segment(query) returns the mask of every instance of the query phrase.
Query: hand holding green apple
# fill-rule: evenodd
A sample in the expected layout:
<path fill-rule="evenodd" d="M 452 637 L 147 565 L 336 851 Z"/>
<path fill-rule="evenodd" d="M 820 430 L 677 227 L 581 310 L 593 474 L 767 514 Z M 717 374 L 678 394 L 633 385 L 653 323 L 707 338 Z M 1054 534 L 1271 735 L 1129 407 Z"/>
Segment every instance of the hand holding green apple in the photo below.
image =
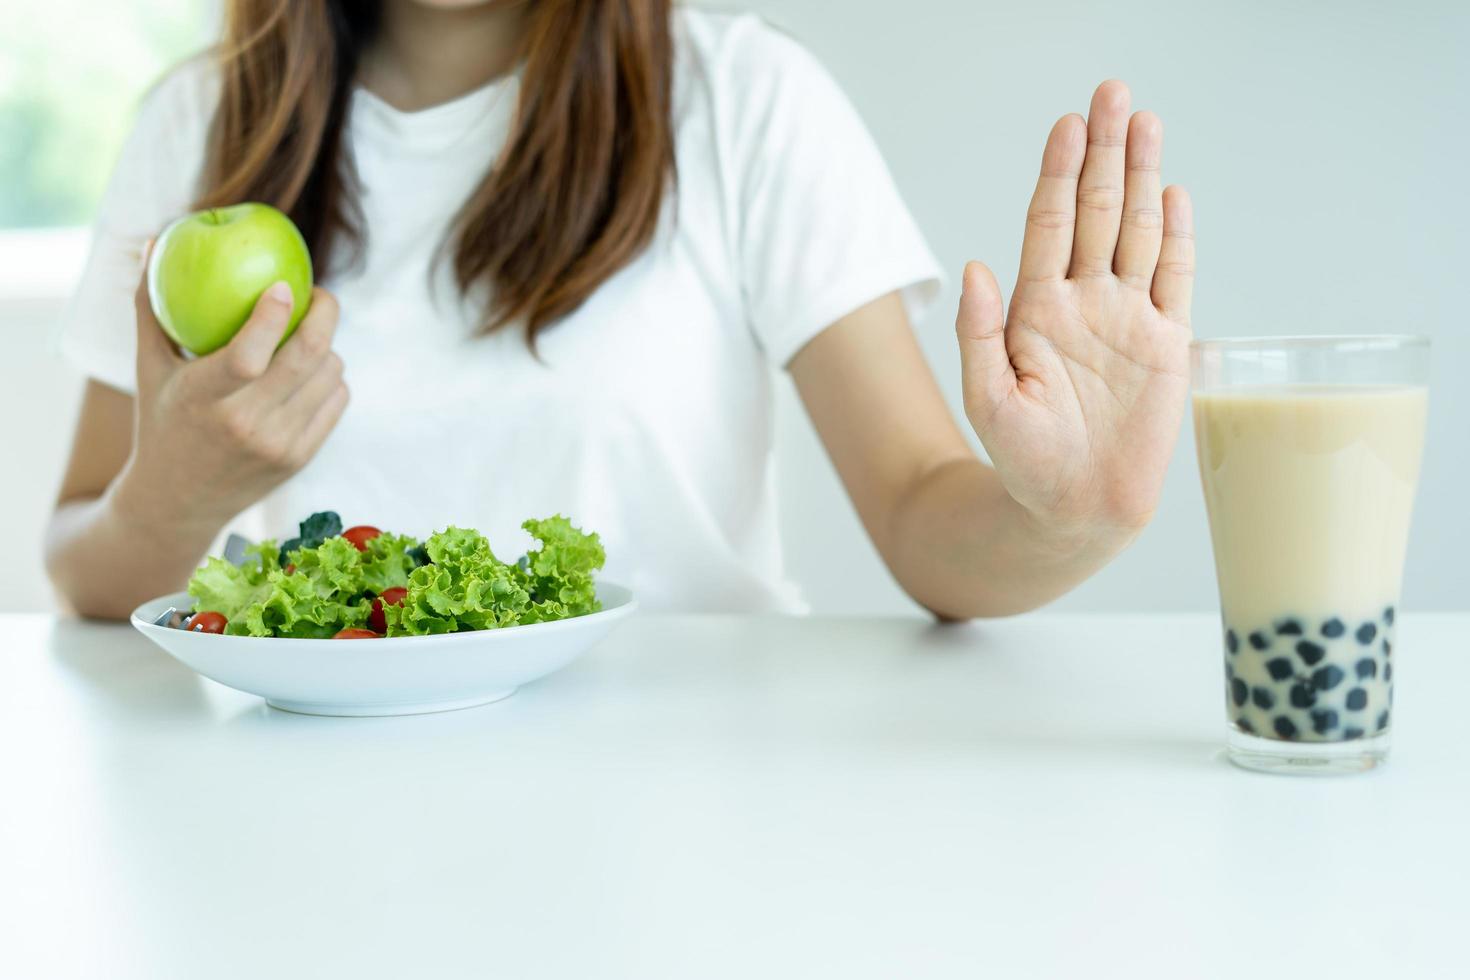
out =
<path fill-rule="evenodd" d="M 348 404 L 343 362 L 332 348 L 339 313 L 335 298 L 321 287 L 312 287 L 307 300 L 299 298 L 288 280 L 276 277 L 250 305 L 245 322 L 221 348 L 190 358 L 173 343 L 154 312 L 157 276 L 144 272 L 135 292 L 137 367 L 131 453 L 108 500 L 134 524 L 188 540 L 209 540 L 221 525 L 305 466 L 330 434 Z M 145 263 L 151 272 L 157 267 L 157 244 Z M 287 344 L 281 340 L 297 322 L 299 326 Z"/>
<path fill-rule="evenodd" d="M 148 263 L 147 280 L 151 310 L 165 333 L 181 347 L 197 355 L 205 355 L 226 345 L 247 321 L 261 296 L 270 285 L 284 280 L 291 288 L 292 311 L 281 342 L 292 334 L 309 309 L 313 279 L 311 257 L 304 238 L 289 217 L 267 204 L 246 203 L 192 213 L 169 224 L 155 243 Z"/>

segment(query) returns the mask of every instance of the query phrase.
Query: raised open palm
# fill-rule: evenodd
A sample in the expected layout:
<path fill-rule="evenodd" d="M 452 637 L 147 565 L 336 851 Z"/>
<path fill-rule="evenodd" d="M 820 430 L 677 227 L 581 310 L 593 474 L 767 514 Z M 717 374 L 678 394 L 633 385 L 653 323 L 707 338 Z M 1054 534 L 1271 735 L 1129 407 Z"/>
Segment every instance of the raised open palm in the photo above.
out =
<path fill-rule="evenodd" d="M 1018 280 L 1007 312 L 991 271 L 977 262 L 966 267 L 958 323 L 966 413 L 1011 497 L 1038 517 L 1064 525 L 1139 528 L 1152 516 L 1178 432 L 1188 389 L 1189 312 L 1194 260 L 1191 207 L 1182 187 L 1160 188 L 1162 124 L 1151 112 L 1130 113 L 1130 94 L 1124 83 L 1109 80 L 1095 91 L 1087 121 L 1074 114 L 1059 119 L 1048 137 L 1038 184 L 1029 209 Z"/>

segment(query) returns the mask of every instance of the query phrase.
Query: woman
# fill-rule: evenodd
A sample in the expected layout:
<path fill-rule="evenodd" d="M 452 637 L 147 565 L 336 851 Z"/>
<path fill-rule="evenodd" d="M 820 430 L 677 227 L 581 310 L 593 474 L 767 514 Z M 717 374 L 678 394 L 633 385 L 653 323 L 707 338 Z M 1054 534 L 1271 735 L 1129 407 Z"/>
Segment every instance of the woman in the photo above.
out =
<path fill-rule="evenodd" d="M 628 581 L 652 607 L 754 611 L 801 607 L 781 571 L 771 476 L 772 369 L 788 369 L 865 527 L 896 579 L 915 600 L 944 619 L 1015 613 L 1049 601 L 1092 574 L 1129 543 L 1152 515 L 1183 411 L 1193 251 L 1188 196 L 1159 186 L 1160 121 L 1130 110 L 1126 86 L 1104 82 L 1086 117 L 1066 115 L 1051 130 L 1027 221 L 1019 280 L 1007 311 L 989 269 L 968 265 L 957 319 L 966 413 L 995 467 L 973 455 L 922 359 L 909 322 L 936 290 L 936 266 L 853 108 L 803 48 L 752 18 L 669 8 L 667 0 L 300 0 L 234 0 L 220 52 L 177 69 L 149 95 L 100 213 L 92 256 L 63 334 L 63 347 L 91 376 L 48 541 L 48 569 L 62 592 L 85 615 L 122 618 L 140 599 L 179 588 L 217 533 L 240 511 L 263 500 L 269 527 L 286 532 L 302 514 L 330 507 L 352 521 L 418 533 L 453 522 L 513 543 L 520 519 L 560 511 L 604 536 L 610 578 Z M 146 239 L 188 209 L 261 199 L 290 212 L 312 245 L 320 287 L 298 332 L 276 352 L 290 306 L 267 290 L 241 334 L 218 353 L 187 361 L 164 340 L 136 279 Z"/>

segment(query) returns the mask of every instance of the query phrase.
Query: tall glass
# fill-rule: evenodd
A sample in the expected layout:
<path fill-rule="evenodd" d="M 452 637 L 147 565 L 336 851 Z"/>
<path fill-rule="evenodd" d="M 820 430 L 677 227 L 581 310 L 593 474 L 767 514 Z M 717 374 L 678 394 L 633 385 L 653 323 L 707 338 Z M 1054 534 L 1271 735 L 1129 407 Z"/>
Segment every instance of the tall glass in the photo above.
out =
<path fill-rule="evenodd" d="M 1381 764 L 1387 756 L 1392 712 L 1396 613 L 1426 420 L 1429 344 L 1426 338 L 1405 336 L 1327 336 L 1196 341 L 1192 348 L 1193 412 L 1200 470 L 1209 515 L 1222 613 L 1229 758 L 1247 769 L 1311 773 L 1362 771 Z"/>

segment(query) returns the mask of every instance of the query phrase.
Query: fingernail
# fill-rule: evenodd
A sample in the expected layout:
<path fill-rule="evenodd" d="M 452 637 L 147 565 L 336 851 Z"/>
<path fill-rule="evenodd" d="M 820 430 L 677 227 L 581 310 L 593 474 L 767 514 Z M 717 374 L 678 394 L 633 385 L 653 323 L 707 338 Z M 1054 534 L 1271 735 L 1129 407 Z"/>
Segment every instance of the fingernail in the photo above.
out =
<path fill-rule="evenodd" d="M 269 287 L 266 292 L 267 297 L 273 301 L 289 306 L 293 303 L 293 295 L 289 284 L 284 281 L 278 281 Z"/>

